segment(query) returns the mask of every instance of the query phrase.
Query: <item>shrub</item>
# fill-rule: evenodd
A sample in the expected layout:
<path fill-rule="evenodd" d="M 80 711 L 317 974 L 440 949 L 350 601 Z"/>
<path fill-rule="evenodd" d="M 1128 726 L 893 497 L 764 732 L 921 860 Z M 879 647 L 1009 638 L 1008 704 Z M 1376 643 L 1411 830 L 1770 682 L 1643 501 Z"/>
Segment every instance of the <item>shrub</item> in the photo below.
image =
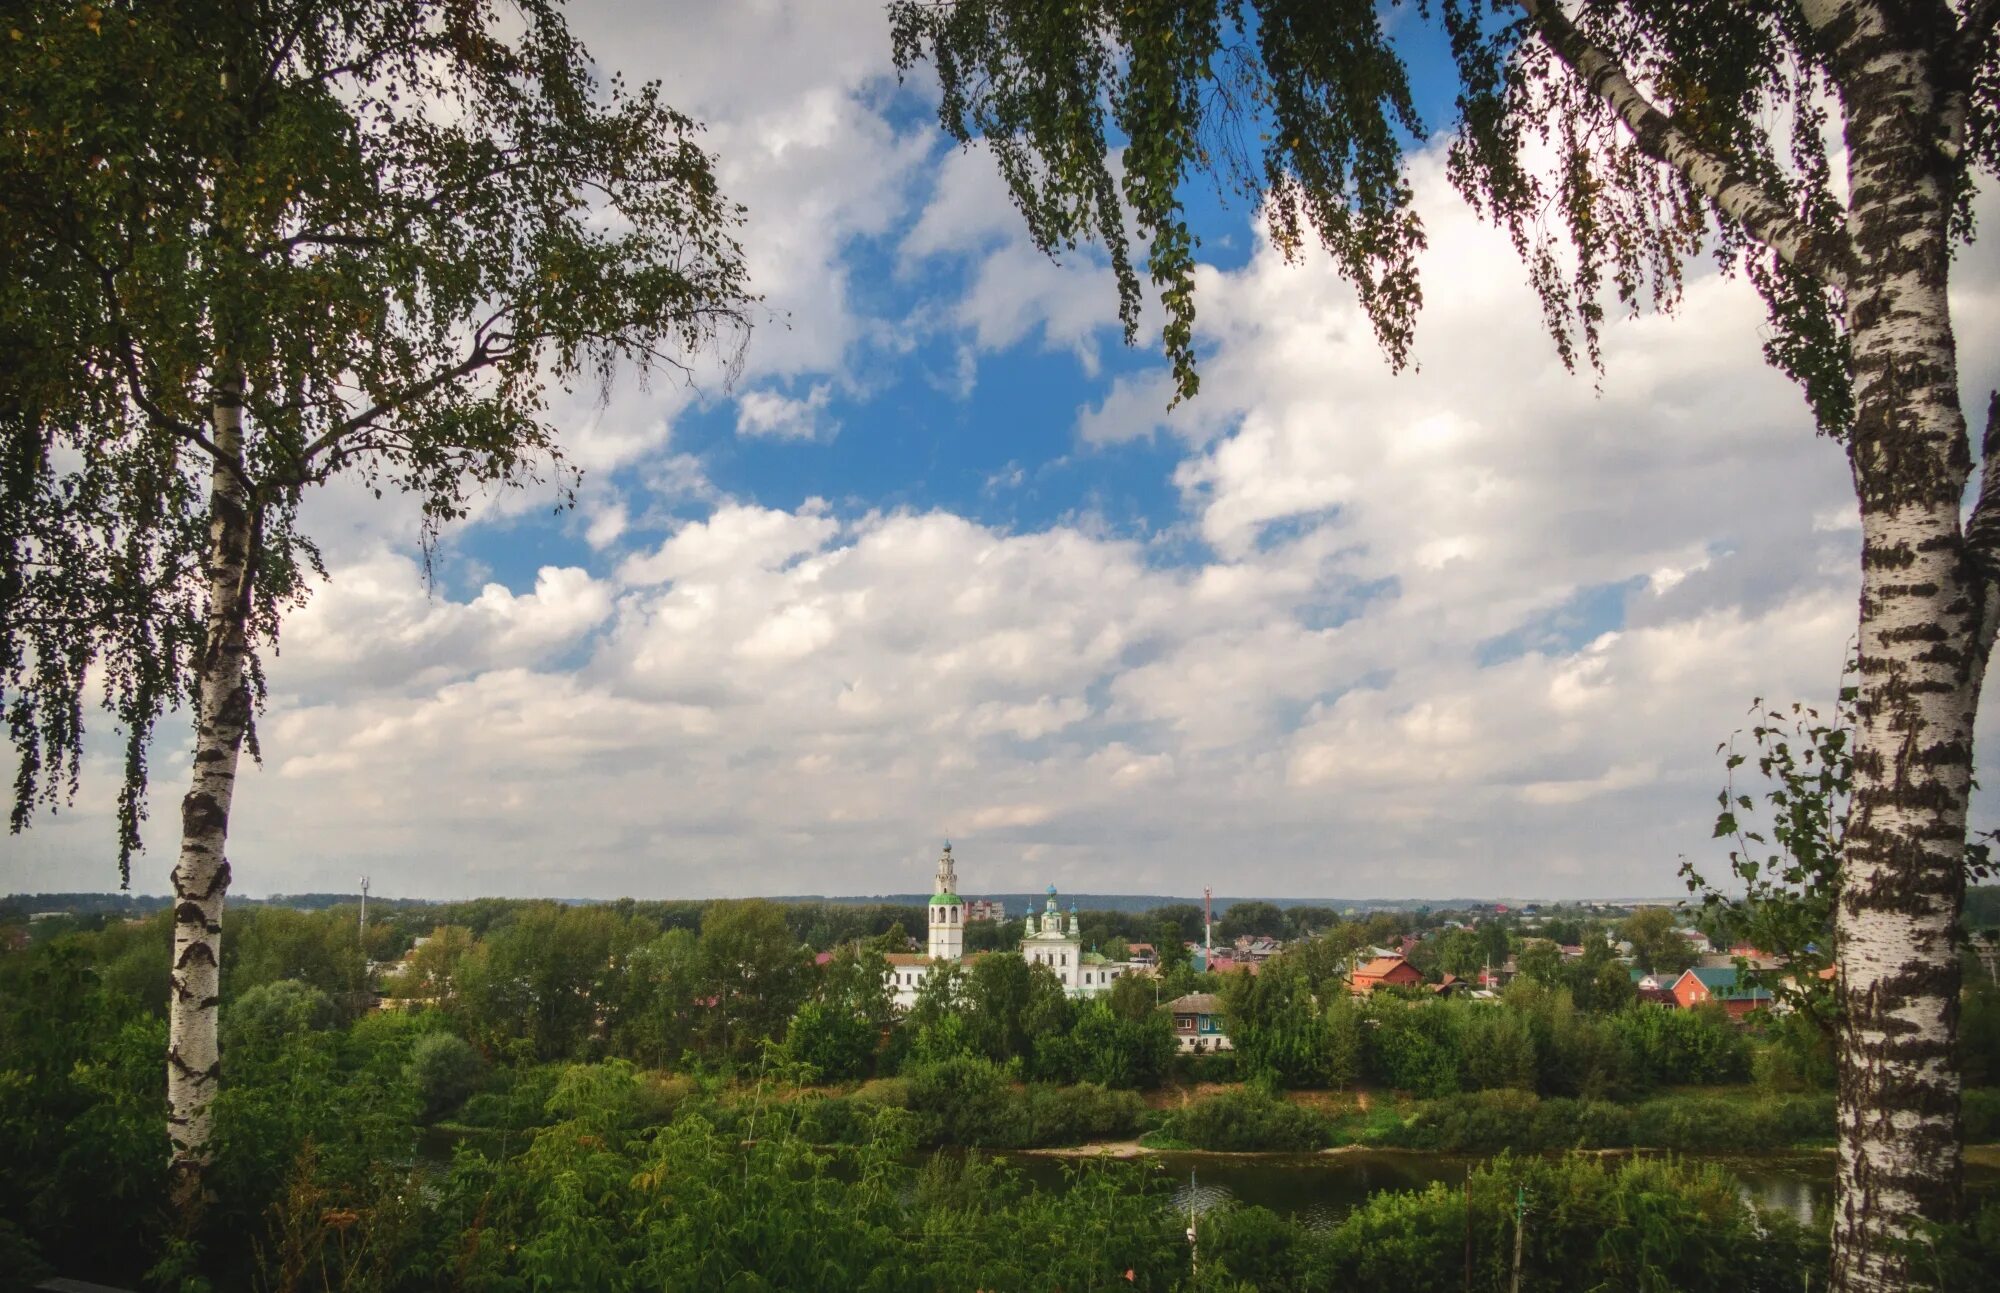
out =
<path fill-rule="evenodd" d="M 431 1032 L 418 1037 L 412 1046 L 404 1073 L 421 1105 L 421 1118 L 426 1122 L 434 1120 L 462 1103 L 473 1093 L 485 1071 L 485 1061 L 470 1044 L 456 1034 L 445 1032 Z"/>
<path fill-rule="evenodd" d="M 927 1137 L 942 1143 L 975 1147 L 1016 1147 L 1026 1143 L 1027 1129 L 1021 1102 L 1014 1098 L 1002 1069 L 984 1058 L 962 1056 L 937 1062 L 915 1064 L 906 1074 L 911 1109 L 925 1117 Z"/>
<path fill-rule="evenodd" d="M 1267 1293 L 1300 1287 L 1296 1280 L 1297 1262 L 1294 1250 L 1301 1236 L 1297 1224 L 1261 1206 L 1227 1207 L 1203 1216 L 1198 1224 L 1202 1261 L 1211 1279 L 1240 1281 L 1244 1286 Z"/>
<path fill-rule="evenodd" d="M 1174 1062 L 1174 1072 L 1177 1079 L 1188 1084 L 1208 1083 L 1227 1084 L 1237 1081 L 1239 1076 L 1236 1057 L 1233 1052 L 1214 1052 L 1199 1054 L 1181 1054 Z"/>
<path fill-rule="evenodd" d="M 1371 1002 L 1370 1015 L 1375 1026 L 1369 1044 L 1372 1070 L 1381 1083 L 1424 1096 L 1445 1096 L 1459 1089 L 1459 1051 L 1453 1012 L 1443 1002 L 1410 1003 L 1387 997 L 1379 1003 Z"/>
<path fill-rule="evenodd" d="M 1350 1288 L 1356 1289 L 1445 1290 L 1460 1287 L 1466 1243 L 1465 1199 L 1461 1191 L 1435 1183 L 1422 1192 L 1387 1191 L 1375 1194 L 1331 1230 L 1312 1239 L 1304 1255 L 1302 1287 L 1317 1289 Z"/>
<path fill-rule="evenodd" d="M 2000 1139 L 2000 1088 L 1969 1088 L 1963 1092 L 1964 1138 L 1971 1143 L 1990 1143 Z"/>
<path fill-rule="evenodd" d="M 1147 1112 L 1143 1101 L 1130 1091 L 1113 1091 L 1096 1084 L 1086 1083 L 1071 1086 L 1031 1085 L 1020 1095 L 1025 1108 L 1023 1145 L 1037 1147 L 1081 1144 L 1099 1140 L 1120 1139 L 1134 1135 L 1139 1130 Z"/>
<path fill-rule="evenodd" d="M 1749 1040 L 1720 1007 L 1685 1010 L 1644 1003 L 1609 1017 L 1609 1027 L 1626 1049 L 1628 1062 L 1636 1078 L 1649 1084 L 1680 1085 L 1740 1082 L 1751 1074 Z"/>
<path fill-rule="evenodd" d="M 256 985 L 243 992 L 222 1014 L 221 1039 L 224 1050 L 262 1056 L 275 1050 L 287 1037 L 302 1032 L 331 1030 L 338 1018 L 332 999 L 319 989 L 298 980 L 281 980 Z"/>
<path fill-rule="evenodd" d="M 1526 1019 L 1517 1011 L 1475 1003 L 1477 1008 L 1461 1015 L 1459 1032 L 1463 1086 L 1473 1091 L 1505 1088 L 1532 1089 L 1536 1079 L 1536 1054 L 1532 1033 Z"/>
<path fill-rule="evenodd" d="M 1490 1153 L 1508 1149 L 1530 1152 L 1543 1148 L 1538 1138 L 1537 1118 L 1542 1102 L 1531 1091 L 1499 1090 L 1464 1094 L 1426 1102 L 1404 1122 L 1385 1130 L 1381 1138 L 1384 1144 L 1443 1152 Z"/>
<path fill-rule="evenodd" d="M 1188 1105 L 1167 1117 L 1162 1129 L 1167 1136 L 1201 1149 L 1235 1151 L 1270 1150 L 1313 1150 L 1327 1145 L 1331 1132 L 1324 1119 L 1310 1110 L 1247 1088 L 1222 1092 Z"/>
<path fill-rule="evenodd" d="M 808 1081 L 842 1081 L 865 1076 L 873 1060 L 878 1038 L 876 1028 L 851 1010 L 813 1000 L 801 1006 L 791 1021 L 784 1048 L 785 1058 L 803 1067 Z"/>

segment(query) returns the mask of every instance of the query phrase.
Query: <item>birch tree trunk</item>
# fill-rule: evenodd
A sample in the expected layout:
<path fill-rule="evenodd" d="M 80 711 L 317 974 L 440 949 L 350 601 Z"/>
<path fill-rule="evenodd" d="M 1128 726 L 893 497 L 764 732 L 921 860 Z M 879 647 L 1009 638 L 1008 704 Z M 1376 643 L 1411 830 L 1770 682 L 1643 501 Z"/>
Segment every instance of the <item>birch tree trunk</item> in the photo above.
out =
<path fill-rule="evenodd" d="M 186 1224 L 198 1215 L 204 1198 L 202 1176 L 211 1156 L 212 1108 L 220 1075 L 218 1028 L 222 916 L 230 872 L 224 851 L 237 768 L 250 713 L 246 660 L 246 635 L 255 529 L 242 469 L 241 380 L 224 380 L 213 402 L 212 429 L 217 458 L 211 476 L 206 631 L 197 692 L 197 734 L 191 785 L 182 803 L 182 839 L 172 879 L 174 894 L 174 942 L 169 1009 L 170 1041 L 167 1059 L 171 1202 Z"/>
<path fill-rule="evenodd" d="M 1909 1288 L 1912 1274 L 1902 1245 L 1916 1219 L 1951 1220 L 1962 1199 L 1962 1145 L 1956 1043 L 1959 983 L 1958 948 L 1974 723 L 1989 641 L 1983 580 L 1960 523 L 1970 460 L 1947 297 L 1949 203 L 1931 54 L 1917 33 L 1896 29 L 1880 5 L 1843 5 L 1827 28 L 1845 108 L 1853 266 L 1847 297 L 1856 415 L 1850 447 L 1862 522 L 1859 692 L 1853 782 L 1837 917 L 1840 972 L 1839 1179 L 1834 1227 L 1833 1288 L 1850 1292 Z"/>

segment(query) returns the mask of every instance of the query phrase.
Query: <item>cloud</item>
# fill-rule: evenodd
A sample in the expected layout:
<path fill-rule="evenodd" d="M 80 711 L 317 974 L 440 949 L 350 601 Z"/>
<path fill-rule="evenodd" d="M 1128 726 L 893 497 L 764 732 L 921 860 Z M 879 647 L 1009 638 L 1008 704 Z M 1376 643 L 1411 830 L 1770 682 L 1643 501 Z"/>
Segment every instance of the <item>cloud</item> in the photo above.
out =
<path fill-rule="evenodd" d="M 1261 243 L 1241 268 L 1199 275 L 1202 394 L 1170 414 L 1163 370 L 1126 371 L 1039 413 L 1075 430 L 1065 470 L 1126 491 L 1170 453 L 1166 539 L 1085 512 L 1020 528 L 868 486 L 870 455 L 924 447 L 919 415 L 846 379 L 856 352 L 913 364 L 955 355 L 954 393 L 974 391 L 978 356 L 1025 349 L 1096 356 L 1116 297 L 1090 255 L 1056 268 L 1027 245 L 982 153 L 943 150 L 896 112 L 879 5 L 647 5 L 579 9 L 591 47 L 668 78 L 670 100 L 708 119 L 729 192 L 752 206 L 747 251 L 772 307 L 793 319 L 756 337 L 729 435 L 697 455 L 674 424 L 717 394 L 618 386 L 558 411 L 587 468 L 579 525 L 539 529 L 514 499 L 481 502 L 484 539 L 512 524 L 534 582 L 452 579 L 429 591 L 408 548 L 417 513 L 340 486 L 311 504 L 334 577 L 287 625 L 263 729 L 268 764 L 246 773 L 231 847 L 251 892 L 336 887 L 363 868 L 423 894 L 681 895 L 921 890 L 939 834 L 953 832 L 968 893 L 1029 887 L 1421 897 L 1672 893 L 1675 855 L 1705 849 L 1723 741 L 1753 696 L 1826 698 L 1855 621 L 1858 532 L 1840 448 L 1816 439 L 1798 393 L 1761 364 L 1762 311 L 1744 284 L 1693 266 L 1681 317 L 1609 323 L 1602 387 L 1558 364 L 1509 246 L 1456 202 L 1431 158 L 1413 176 L 1430 235 L 1415 370 L 1389 374 L 1351 292 L 1321 259 L 1290 265 Z M 93 755 L 79 809 L 19 840 L 21 886 L 72 887 L 108 838 L 110 755 Z M 1969 395 L 2000 381 L 2000 264 L 1962 257 L 1953 294 Z M 741 437 L 824 438 L 834 388 L 847 423 L 812 465 L 744 483 Z M 1051 459 L 1009 447 L 967 477 L 981 504 L 1037 478 Z M 165 797 L 184 756 L 171 729 L 155 755 Z M 138 887 L 161 889 L 172 851 L 155 847 Z"/>
<path fill-rule="evenodd" d="M 739 435 L 787 440 L 831 440 L 837 432 L 839 423 L 824 416 L 831 394 L 829 383 L 816 383 L 804 399 L 791 398 L 772 390 L 749 391 L 738 398 L 738 416 L 736 427 Z"/>

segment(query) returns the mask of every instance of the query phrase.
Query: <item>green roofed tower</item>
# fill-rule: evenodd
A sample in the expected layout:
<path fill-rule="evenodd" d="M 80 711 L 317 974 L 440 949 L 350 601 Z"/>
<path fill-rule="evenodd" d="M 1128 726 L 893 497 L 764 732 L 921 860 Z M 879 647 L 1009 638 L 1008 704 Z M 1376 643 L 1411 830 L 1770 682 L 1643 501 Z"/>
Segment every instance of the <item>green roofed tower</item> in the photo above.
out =
<path fill-rule="evenodd" d="M 959 894 L 951 845 L 947 839 L 942 849 L 935 877 L 934 894 L 930 900 L 927 951 L 934 960 L 959 960 L 963 953 L 964 904 Z"/>

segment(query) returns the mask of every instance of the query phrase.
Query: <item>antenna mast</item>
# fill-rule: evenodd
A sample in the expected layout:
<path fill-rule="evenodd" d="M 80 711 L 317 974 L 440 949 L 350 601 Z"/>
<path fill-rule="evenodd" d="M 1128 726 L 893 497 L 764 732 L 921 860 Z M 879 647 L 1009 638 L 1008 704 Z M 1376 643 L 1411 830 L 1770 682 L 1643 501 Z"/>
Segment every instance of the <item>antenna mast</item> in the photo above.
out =
<path fill-rule="evenodd" d="M 365 940 L 366 914 L 366 904 L 371 881 L 369 877 L 364 875 L 359 878 L 360 900 L 360 913 L 358 927 L 358 937 Z"/>

